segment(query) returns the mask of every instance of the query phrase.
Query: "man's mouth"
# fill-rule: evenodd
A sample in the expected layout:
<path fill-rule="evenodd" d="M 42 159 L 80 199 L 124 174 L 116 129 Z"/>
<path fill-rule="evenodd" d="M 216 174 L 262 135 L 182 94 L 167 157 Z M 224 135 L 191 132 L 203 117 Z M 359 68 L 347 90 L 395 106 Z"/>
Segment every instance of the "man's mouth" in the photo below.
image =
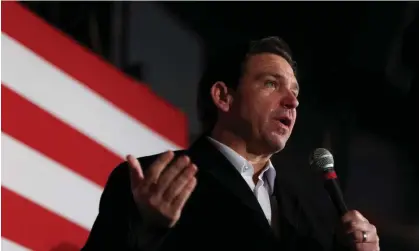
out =
<path fill-rule="evenodd" d="M 283 125 L 288 128 L 292 125 L 291 124 L 292 120 L 287 116 L 281 116 L 275 119 L 275 120 L 280 122 Z"/>

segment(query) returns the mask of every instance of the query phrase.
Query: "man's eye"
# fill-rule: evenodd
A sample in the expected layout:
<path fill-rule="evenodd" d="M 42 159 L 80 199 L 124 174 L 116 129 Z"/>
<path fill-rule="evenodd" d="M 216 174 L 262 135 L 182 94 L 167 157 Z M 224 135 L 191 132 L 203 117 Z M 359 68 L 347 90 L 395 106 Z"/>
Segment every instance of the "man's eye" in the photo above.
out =
<path fill-rule="evenodd" d="M 266 87 L 272 88 L 276 86 L 276 85 L 274 81 L 266 81 L 265 84 Z"/>

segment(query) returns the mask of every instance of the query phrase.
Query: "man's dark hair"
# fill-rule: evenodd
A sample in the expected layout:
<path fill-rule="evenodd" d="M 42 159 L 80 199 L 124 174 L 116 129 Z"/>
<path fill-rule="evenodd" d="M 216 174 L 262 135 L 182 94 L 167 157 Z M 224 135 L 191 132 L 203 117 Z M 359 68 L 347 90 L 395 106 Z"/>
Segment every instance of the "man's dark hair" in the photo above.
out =
<path fill-rule="evenodd" d="M 283 57 L 292 67 L 296 76 L 296 65 L 292 58 L 291 50 L 285 41 L 277 37 L 268 37 L 242 44 L 235 44 L 229 47 L 220 50 L 214 55 L 210 55 L 207 65 L 198 87 L 198 112 L 204 132 L 211 131 L 217 120 L 217 109 L 212 100 L 210 92 L 212 85 L 218 81 L 223 81 L 227 87 L 235 90 L 238 86 L 243 73 L 243 71 L 249 57 L 253 55 L 264 53 L 271 53 Z"/>

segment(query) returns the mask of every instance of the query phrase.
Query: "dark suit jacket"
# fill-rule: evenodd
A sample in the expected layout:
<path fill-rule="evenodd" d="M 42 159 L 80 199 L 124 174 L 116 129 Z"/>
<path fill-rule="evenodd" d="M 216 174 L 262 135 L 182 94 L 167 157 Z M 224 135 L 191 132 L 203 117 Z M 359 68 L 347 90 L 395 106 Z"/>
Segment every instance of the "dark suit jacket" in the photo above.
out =
<path fill-rule="evenodd" d="M 198 167 L 197 180 L 197 187 L 186 204 L 180 219 L 174 228 L 160 234 L 164 236 L 159 249 L 160 251 L 173 250 L 265 250 L 296 251 L 303 250 L 318 251 L 341 250 L 334 241 L 334 224 L 337 219 L 335 214 L 330 217 L 320 209 L 316 208 L 312 198 L 304 193 L 304 189 L 295 187 L 278 171 L 274 194 L 278 203 L 279 216 L 278 223 L 280 227 L 279 234 L 275 234 L 268 222 L 257 200 L 245 181 L 229 162 L 206 138 L 202 137 L 195 142 L 187 151 L 176 151 L 176 155 L 187 154 Z M 140 250 L 139 243 L 143 233 L 142 220 L 135 206 L 130 188 L 129 169 L 127 163 L 122 163 L 111 174 L 101 198 L 98 215 L 86 244 L 83 250 Z M 155 160 L 156 155 L 138 159 L 145 170 Z"/>

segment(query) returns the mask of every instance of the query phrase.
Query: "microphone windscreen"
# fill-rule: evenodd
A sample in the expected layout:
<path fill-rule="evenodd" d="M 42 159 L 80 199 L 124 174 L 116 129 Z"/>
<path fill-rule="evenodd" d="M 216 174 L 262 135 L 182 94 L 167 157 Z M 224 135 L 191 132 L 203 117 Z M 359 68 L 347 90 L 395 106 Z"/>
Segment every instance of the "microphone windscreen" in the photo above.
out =
<path fill-rule="evenodd" d="M 330 171 L 334 169 L 334 160 L 333 156 L 330 152 L 330 151 L 324 148 L 318 148 L 314 150 L 310 156 L 310 166 L 311 166 L 317 170 L 324 171 L 322 172 L 329 171 Z"/>

